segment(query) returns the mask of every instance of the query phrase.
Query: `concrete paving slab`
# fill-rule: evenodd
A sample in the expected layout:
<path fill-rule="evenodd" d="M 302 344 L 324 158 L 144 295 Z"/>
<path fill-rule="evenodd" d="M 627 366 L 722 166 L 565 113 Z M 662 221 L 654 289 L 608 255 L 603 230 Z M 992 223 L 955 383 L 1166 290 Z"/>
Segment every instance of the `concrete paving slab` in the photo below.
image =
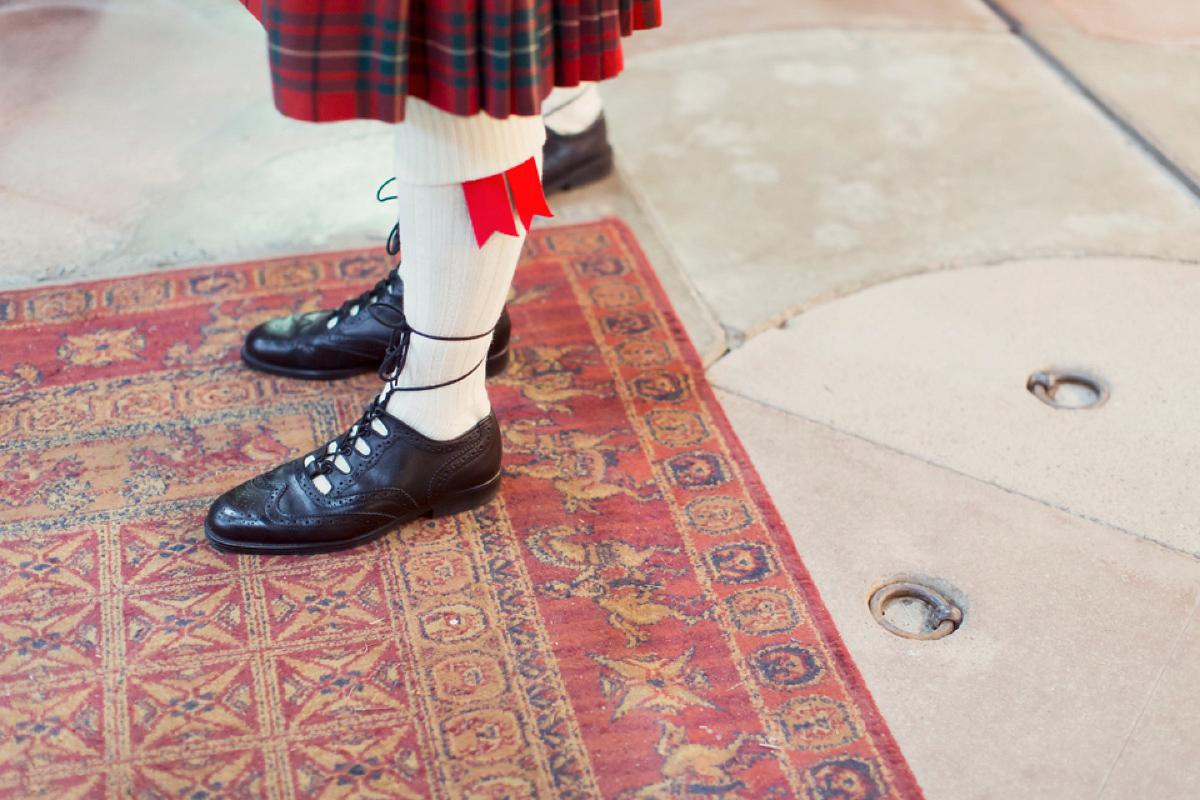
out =
<path fill-rule="evenodd" d="M 1164 153 L 1196 183 L 1200 183 L 1200 92 L 1200 47 L 1162 47 L 1087 38 L 1071 31 L 1042 34 L 1038 39 L 1096 94 Z"/>
<path fill-rule="evenodd" d="M 708 377 L 717 386 L 1190 553 L 1200 553 L 1200 437 L 1192 401 L 1200 384 L 1193 343 L 1200 338 L 1200 265 L 1149 261 L 1088 259 L 1027 262 L 942 272 L 894 281 L 817 308 L 750 342 L 713 365 Z M 1046 368 L 1081 369 L 1104 378 L 1113 389 L 1108 403 L 1094 410 L 1057 410 L 1039 401 L 1025 389 L 1027 377 Z"/>
<path fill-rule="evenodd" d="M 143 2 L 128 1 L 97 4 L 21 3 L 0 12 L 0 47 L 5 51 L 6 69 L 0 73 L 0 96 L 13 99 L 0 124 L 0 191 L 23 202 L 3 204 L 6 232 L 0 251 L 4 284 L 145 270 L 159 266 L 259 257 L 383 241 L 395 211 L 374 201 L 373 191 L 391 172 L 391 133 L 385 125 L 367 122 L 319 126 L 285 120 L 272 107 L 263 32 L 239 4 L 211 0 Z M 78 231 L 83 235 L 67 245 L 55 242 Z M 40 222 L 35 218 L 40 208 L 51 209 Z M 9 59 L 21 68 L 8 70 Z"/>
<path fill-rule="evenodd" d="M 642 32 L 627 41 L 627 53 L 637 54 L 701 40 L 739 34 L 770 32 L 820 27 L 839 28 L 921 28 L 943 30 L 1004 30 L 1003 23 L 979 0 L 907 0 L 901 3 L 890 0 L 804 0 L 800 2 L 780 2 L 776 0 L 663 0 L 664 25 L 658 29 Z"/>
<path fill-rule="evenodd" d="M 1195 689 L 1200 683 L 1200 623 L 1194 611 L 1189 627 L 1171 655 L 1138 722 L 1099 796 L 1099 800 L 1126 800 L 1130 798 L 1200 798 L 1200 745 L 1196 740 L 1197 721 L 1200 717 L 1200 696 Z"/>
<path fill-rule="evenodd" d="M 1067 0 L 997 0 L 999 5 L 1018 16 L 1023 22 L 1037 29 L 1070 27 L 1090 36 L 1155 45 L 1200 45 L 1200 6 L 1191 0 Z"/>
<path fill-rule="evenodd" d="M 878 281 L 929 269 L 1054 254 L 1119 254 L 1200 258 L 1200 206 L 1013 37 L 978 33 L 810 31 L 737 37 L 684 46 L 632 59 L 619 91 L 606 94 L 615 139 L 629 182 L 721 325 L 752 336 L 803 308 Z"/>
<path fill-rule="evenodd" d="M 119 222 L 96 218 L 82 209 L 62 205 L 52 200 L 27 197 L 5 188 L 0 188 L 0 279 L 0 288 L 13 288 L 40 281 L 68 279 L 78 272 L 80 264 L 88 264 L 109 254 L 119 247 L 125 236 L 125 230 Z"/>
<path fill-rule="evenodd" d="M 161 264 L 215 263 L 286 254 L 382 245 L 396 217 L 396 203 L 377 203 L 375 189 L 392 174 L 392 132 L 373 129 L 361 136 L 333 131 L 295 151 L 267 155 L 270 137 L 261 137 L 263 128 L 254 124 L 250 129 L 263 159 L 252 166 L 213 169 L 208 175 L 189 180 L 158 194 L 153 205 L 132 216 L 133 225 L 124 247 L 97 267 L 106 271 L 145 271 Z M 208 140 L 193 151 L 221 151 L 226 143 Z"/>
<path fill-rule="evenodd" d="M 1197 560 L 759 404 L 719 392 L 719 398 L 782 514 L 846 644 L 929 800 L 1064 799 L 1095 799 L 1200 597 L 1200 564 Z M 898 638 L 878 627 L 867 609 L 868 594 L 891 576 L 914 573 L 947 581 L 966 596 L 964 626 L 944 640 L 923 642 Z M 1146 792 L 1112 796 L 1124 798 L 1183 797 L 1155 790 L 1172 785 L 1170 776 L 1146 774 Z M 1181 749 L 1200 747 L 1200 732 L 1176 724 Z"/>
<path fill-rule="evenodd" d="M 1200 96 L 1200 4 L 1187 0 L 1156 0 L 1152 3 L 1123 0 L 1002 0 L 1002 5 L 1020 21 L 1026 32 L 1103 100 L 1196 181 L 1200 181 Z"/>

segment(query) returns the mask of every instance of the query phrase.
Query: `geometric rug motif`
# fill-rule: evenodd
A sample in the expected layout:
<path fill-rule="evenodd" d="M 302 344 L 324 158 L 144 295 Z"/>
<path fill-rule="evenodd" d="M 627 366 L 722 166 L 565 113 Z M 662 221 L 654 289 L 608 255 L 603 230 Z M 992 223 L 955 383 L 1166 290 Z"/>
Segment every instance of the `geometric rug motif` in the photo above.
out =
<path fill-rule="evenodd" d="M 203 541 L 202 518 L 215 495 L 344 431 L 380 387 L 373 375 L 338 383 L 296 381 L 249 371 L 237 358 L 241 339 L 253 325 L 282 313 L 333 306 L 368 287 L 390 267 L 378 251 L 322 254 L 0 294 L 0 438 L 0 798 L 468 798 L 472 800 L 713 798 L 847 800 L 920 797 L 920 791 L 849 657 L 760 482 L 709 389 L 698 360 L 637 244 L 623 224 L 607 221 L 532 232 L 511 295 L 513 364 L 489 386 L 504 432 L 505 482 L 499 500 L 458 518 L 419 522 L 356 551 L 299 558 L 217 554 Z"/>

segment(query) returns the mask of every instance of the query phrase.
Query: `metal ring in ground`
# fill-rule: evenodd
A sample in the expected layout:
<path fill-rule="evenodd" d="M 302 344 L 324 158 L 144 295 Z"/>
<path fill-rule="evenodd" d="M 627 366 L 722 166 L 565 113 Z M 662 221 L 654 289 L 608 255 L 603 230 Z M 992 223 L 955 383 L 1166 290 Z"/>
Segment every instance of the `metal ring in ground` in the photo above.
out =
<path fill-rule="evenodd" d="M 942 638 L 951 634 L 961 625 L 963 618 L 962 611 L 938 591 L 927 586 L 910 582 L 896 582 L 884 586 L 874 592 L 869 601 L 869 607 L 876 621 L 891 633 L 905 638 L 925 640 L 933 640 Z M 884 611 L 890 602 L 902 598 L 915 598 L 925 603 L 930 609 L 929 621 L 934 630 L 919 634 L 910 633 L 896 626 L 885 618 Z"/>
<path fill-rule="evenodd" d="M 1075 410 L 1094 409 L 1106 403 L 1109 398 L 1110 390 L 1107 384 L 1096 377 L 1076 372 L 1050 370 L 1032 374 L 1027 381 L 1027 390 L 1043 402 L 1054 408 L 1064 410 Z M 1078 406 L 1064 405 L 1058 402 L 1055 397 L 1058 388 L 1066 383 L 1084 387 L 1096 394 L 1097 400 L 1086 405 Z"/>

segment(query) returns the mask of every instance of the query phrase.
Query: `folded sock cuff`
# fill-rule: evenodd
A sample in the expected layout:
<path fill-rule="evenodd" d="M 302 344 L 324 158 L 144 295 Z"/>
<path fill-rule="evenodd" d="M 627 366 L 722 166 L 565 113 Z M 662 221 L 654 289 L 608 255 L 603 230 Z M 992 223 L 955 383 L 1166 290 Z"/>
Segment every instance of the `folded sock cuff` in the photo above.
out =
<path fill-rule="evenodd" d="M 501 173 L 540 155 L 546 136 L 543 118 L 511 116 L 501 121 L 483 113 L 467 117 L 447 113 L 417 98 L 409 98 L 404 122 L 395 127 L 396 177 L 400 182 L 416 186 L 429 186 L 468 182 Z"/>

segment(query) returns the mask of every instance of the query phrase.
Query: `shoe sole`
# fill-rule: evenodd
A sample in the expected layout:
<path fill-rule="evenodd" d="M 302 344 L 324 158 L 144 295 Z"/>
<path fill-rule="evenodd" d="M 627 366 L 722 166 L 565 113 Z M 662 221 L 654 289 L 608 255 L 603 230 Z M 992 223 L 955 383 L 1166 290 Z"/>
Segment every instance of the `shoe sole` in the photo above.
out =
<path fill-rule="evenodd" d="M 217 550 L 228 553 L 259 555 L 297 555 L 327 553 L 354 548 L 378 539 L 417 519 L 446 517 L 472 510 L 488 503 L 498 495 L 501 484 L 502 474 L 498 473 L 495 477 L 474 487 L 447 495 L 428 507 L 350 540 L 332 543 L 262 545 L 252 545 L 224 539 L 211 531 L 206 519 L 204 527 L 206 539 Z"/>
<path fill-rule="evenodd" d="M 284 377 L 305 380 L 338 380 L 378 371 L 378 366 L 373 366 L 335 370 L 308 370 L 275 365 L 260 360 L 251 355 L 243 348 L 241 352 L 241 359 L 246 365 L 255 370 Z M 510 364 L 511 356 L 509 348 L 487 356 L 485 368 L 486 377 L 494 377 L 504 372 Z"/>
<path fill-rule="evenodd" d="M 609 149 L 603 154 L 581 164 L 562 177 L 544 185 L 544 194 L 550 195 L 555 193 L 585 186 L 603 180 L 614 170 L 613 150 Z"/>

